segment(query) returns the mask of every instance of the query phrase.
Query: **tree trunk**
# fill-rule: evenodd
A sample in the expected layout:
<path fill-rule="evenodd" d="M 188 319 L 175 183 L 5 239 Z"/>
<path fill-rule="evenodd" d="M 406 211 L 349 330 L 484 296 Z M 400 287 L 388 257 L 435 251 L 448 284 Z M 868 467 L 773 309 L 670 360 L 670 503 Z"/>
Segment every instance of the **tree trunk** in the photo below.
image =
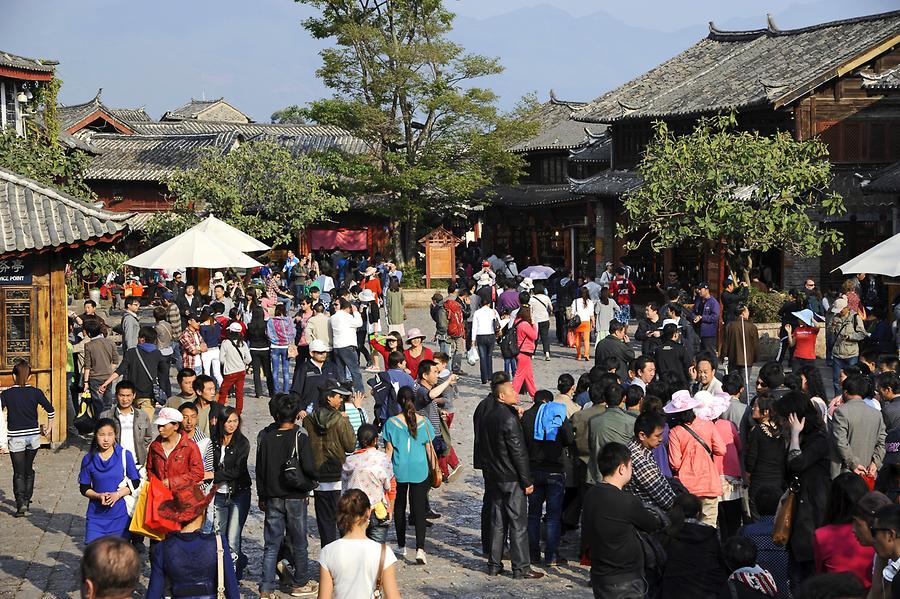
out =
<path fill-rule="evenodd" d="M 417 266 L 417 257 L 418 253 L 417 248 L 418 240 L 417 233 L 418 215 L 410 211 L 406 223 L 404 252 L 406 257 L 406 265 Z"/>
<path fill-rule="evenodd" d="M 391 220 L 390 225 L 391 231 L 390 236 L 390 240 L 394 256 L 394 262 L 399 266 L 405 264 L 405 256 L 403 251 L 401 235 L 401 223 L 396 220 Z"/>

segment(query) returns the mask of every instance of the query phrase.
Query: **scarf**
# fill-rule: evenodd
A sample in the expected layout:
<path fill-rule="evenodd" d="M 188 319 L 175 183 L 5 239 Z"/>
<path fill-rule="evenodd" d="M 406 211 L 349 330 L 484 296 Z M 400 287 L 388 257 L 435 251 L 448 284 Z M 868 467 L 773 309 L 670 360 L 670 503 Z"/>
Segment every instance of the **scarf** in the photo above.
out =
<path fill-rule="evenodd" d="M 769 572 L 758 565 L 749 567 L 739 568 L 730 575 L 729 580 L 741 583 L 750 588 L 766 595 L 774 597 L 778 593 L 778 589 L 773 577 Z"/>
<path fill-rule="evenodd" d="M 152 343 L 139 343 L 137 347 L 148 353 L 151 353 L 157 349 L 156 345 Z"/>

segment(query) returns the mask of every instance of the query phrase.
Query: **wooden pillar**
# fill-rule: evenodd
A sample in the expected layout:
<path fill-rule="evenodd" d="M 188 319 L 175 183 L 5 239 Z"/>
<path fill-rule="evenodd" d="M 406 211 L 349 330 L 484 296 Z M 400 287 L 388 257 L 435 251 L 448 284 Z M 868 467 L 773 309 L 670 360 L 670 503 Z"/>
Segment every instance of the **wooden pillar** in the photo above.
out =
<path fill-rule="evenodd" d="M 66 375 L 68 328 L 67 299 L 67 291 L 65 279 L 65 262 L 61 255 L 57 254 L 50 257 L 50 355 L 51 367 L 50 394 L 49 398 L 55 410 L 55 416 L 51 430 L 51 444 L 55 445 L 66 441 L 67 421 L 66 398 Z"/>
<path fill-rule="evenodd" d="M 538 246 L 538 239 L 536 227 L 532 227 L 531 234 L 531 256 L 534 264 L 538 264 L 539 257 Z"/>

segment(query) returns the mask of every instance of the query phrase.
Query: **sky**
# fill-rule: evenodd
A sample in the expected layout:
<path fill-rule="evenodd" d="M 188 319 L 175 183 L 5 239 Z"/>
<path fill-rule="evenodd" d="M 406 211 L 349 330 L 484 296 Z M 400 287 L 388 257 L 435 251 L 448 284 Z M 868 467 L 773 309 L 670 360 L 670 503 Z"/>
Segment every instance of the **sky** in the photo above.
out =
<path fill-rule="evenodd" d="M 145 107 L 154 119 L 194 98 L 224 98 L 259 122 L 267 122 L 274 110 L 331 95 L 314 74 L 320 63 L 318 53 L 327 43 L 312 39 L 300 24 L 314 10 L 290 0 L 155 0 L 151 3 L 131 0 L 3 0 L 4 16 L 0 23 L 0 50 L 22 55 L 59 60 L 58 76 L 64 81 L 59 100 L 68 105 L 90 100 L 101 87 L 103 102 L 112 107 Z M 451 37 L 470 51 L 500 58 L 506 72 L 478 82 L 498 92 L 502 108 L 511 108 L 523 95 L 534 91 L 544 100 L 552 88 L 560 98 L 575 100 L 591 100 L 673 56 L 705 36 L 710 19 L 720 28 L 745 29 L 765 27 L 765 15 L 770 12 L 781 29 L 899 9 L 900 0 L 691 0 L 685 3 L 668 0 L 445 0 L 458 16 Z"/>

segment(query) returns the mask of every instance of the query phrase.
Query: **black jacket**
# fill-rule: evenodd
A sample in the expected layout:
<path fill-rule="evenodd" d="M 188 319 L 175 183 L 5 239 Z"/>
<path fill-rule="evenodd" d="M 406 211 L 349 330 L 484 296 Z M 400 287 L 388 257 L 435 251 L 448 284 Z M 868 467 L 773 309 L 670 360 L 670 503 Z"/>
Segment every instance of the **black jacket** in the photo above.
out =
<path fill-rule="evenodd" d="M 659 346 L 655 355 L 657 372 L 661 377 L 668 373 L 673 373 L 679 381 L 686 383 L 690 380 L 689 373 L 689 369 L 692 363 L 692 359 L 687 350 L 681 343 L 672 341 L 664 341 Z"/>
<path fill-rule="evenodd" d="M 831 484 L 831 473 L 829 456 L 830 440 L 825 431 L 817 431 L 807 435 L 801 433 L 800 453 L 792 458 L 788 451 L 787 471 L 788 483 L 795 477 L 799 478 L 799 488 L 793 526 L 788 546 L 794 558 L 799 561 L 814 561 L 813 543 L 815 529 L 825 524 L 825 510 Z"/>
<path fill-rule="evenodd" d="M 250 444 L 247 438 L 242 435 L 233 437 L 231 443 L 225 447 L 224 459 L 220 460 L 221 447 L 218 443 L 214 444 L 214 484 L 229 483 L 231 495 L 251 488 L 251 479 L 248 468 L 248 462 L 250 450 Z"/>
<path fill-rule="evenodd" d="M 662 585 L 662 598 L 667 599 L 711 599 L 715 598 L 728 576 L 724 562 L 716 528 L 693 522 L 685 522 L 680 530 L 670 540 L 665 549 L 668 557 L 664 571 Z"/>
<path fill-rule="evenodd" d="M 479 440 L 482 444 L 481 468 L 485 478 L 493 482 L 517 482 L 524 489 L 533 484 L 523 430 L 516 409 L 493 400 L 498 404 L 474 424 L 479 433 Z"/>
<path fill-rule="evenodd" d="M 635 334 L 635 339 L 641 341 L 642 355 L 655 356 L 662 342 L 659 337 L 652 337 L 648 334 L 659 330 L 662 324 L 662 319 L 660 318 L 654 323 L 645 318 L 641 318 L 638 322 L 637 328 Z"/>
<path fill-rule="evenodd" d="M 296 443 L 303 472 L 311 479 L 317 480 L 318 476 L 308 436 L 296 426 L 291 429 L 279 430 L 276 425 L 259 434 L 255 470 L 256 474 L 257 492 L 260 502 L 270 498 L 293 499 L 308 497 L 308 493 L 286 488 L 282 485 L 282 466 L 292 456 Z"/>
<path fill-rule="evenodd" d="M 542 404 L 536 403 L 524 413 L 521 422 L 525 437 L 525 441 L 529 456 L 530 467 L 534 470 L 539 470 L 545 472 L 564 473 L 568 459 L 566 448 L 574 445 L 574 432 L 571 420 L 567 417 L 557 432 L 556 441 L 534 440 L 534 430 L 538 411 Z"/>
<path fill-rule="evenodd" d="M 291 388 L 291 392 L 301 397 L 301 409 L 311 413 L 319 400 L 319 386 L 324 384 L 328 378 L 340 380 L 336 364 L 330 360 L 326 360 L 321 370 L 314 364 L 313 360 L 309 359 L 299 367 L 295 369 Z"/>
<path fill-rule="evenodd" d="M 476 407 L 473 416 L 474 433 L 473 456 L 473 468 L 480 470 L 484 470 L 485 456 L 485 437 L 480 434 L 479 426 L 490 411 L 499 405 L 492 395 L 488 394 Z"/>
<path fill-rule="evenodd" d="M 722 292 L 721 297 L 722 318 L 723 322 L 727 323 L 737 318 L 737 313 L 736 309 L 739 304 L 747 302 L 749 297 L 749 288 L 741 286 L 734 291 L 730 292 L 726 290 Z"/>
<path fill-rule="evenodd" d="M 612 335 L 608 335 L 596 344 L 595 353 L 595 365 L 604 366 L 605 359 L 609 357 L 615 357 L 618 363 L 617 374 L 621 381 L 628 381 L 628 368 L 635 357 L 634 350 L 622 340 Z"/>

